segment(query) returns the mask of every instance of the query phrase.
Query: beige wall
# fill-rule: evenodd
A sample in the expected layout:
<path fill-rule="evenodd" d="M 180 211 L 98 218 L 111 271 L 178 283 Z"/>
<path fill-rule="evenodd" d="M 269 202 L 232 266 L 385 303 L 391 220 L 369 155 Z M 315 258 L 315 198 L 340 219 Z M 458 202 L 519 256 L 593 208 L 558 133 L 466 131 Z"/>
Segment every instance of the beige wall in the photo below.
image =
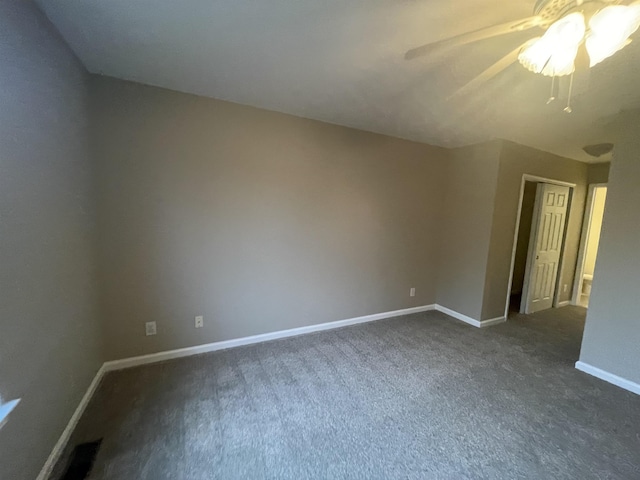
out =
<path fill-rule="evenodd" d="M 99 157 L 99 204 L 102 290 L 109 359 L 131 356 L 434 303 L 436 298 L 438 216 L 442 195 L 442 171 L 447 151 L 429 146 L 243 106 L 95 76 L 92 82 L 95 118 L 94 141 Z M 144 336 L 144 321 L 157 321 L 158 335 Z M 194 329 L 194 315 L 205 315 L 205 328 Z M 409 288 L 416 287 L 416 297 L 409 298 Z"/>
<path fill-rule="evenodd" d="M 626 135 L 616 143 L 608 187 L 606 206 L 599 251 L 580 357 L 581 361 L 636 383 L 640 385 L 640 296 L 638 290 L 640 283 L 640 190 L 640 144 L 638 130 L 640 123 L 640 110 L 634 116 L 629 116 L 623 127 L 628 128 Z"/>
<path fill-rule="evenodd" d="M 4 480 L 34 480 L 103 361 L 99 322 L 95 310 L 94 252 L 93 248 L 95 215 L 88 141 L 87 74 L 39 11 L 29 2 L 21 0 L 3 0 L 0 5 L 0 183 L 0 396 L 7 400 L 20 397 L 22 401 L 0 431 L 0 478 Z"/>
<path fill-rule="evenodd" d="M 501 153 L 494 207 L 492 229 L 484 288 L 484 298 L 482 310 L 482 320 L 504 315 L 506 302 L 509 276 L 521 181 L 523 173 L 577 184 L 573 193 L 565 242 L 565 250 L 560 275 L 560 286 L 567 285 L 567 292 L 561 290 L 560 301 L 570 300 L 574 277 L 584 209 L 588 176 L 588 165 L 583 163 L 544 152 L 510 142 L 504 141 Z"/>
<path fill-rule="evenodd" d="M 588 164 L 588 184 L 601 183 L 607 183 L 611 162 L 604 163 Z"/>
<path fill-rule="evenodd" d="M 438 283 L 437 303 L 478 320 L 481 314 L 485 272 L 491 231 L 491 222 L 496 188 L 501 142 L 495 141 L 484 144 L 453 150 L 446 166 L 443 182 L 445 188 L 438 228 L 440 232 L 439 272 Z"/>
<path fill-rule="evenodd" d="M 234 338 L 436 302 L 475 319 L 486 318 L 504 307 L 521 174 L 530 173 L 578 183 L 569 226 L 566 278 L 570 278 L 574 266 L 588 169 L 587 165 L 507 142 L 496 141 L 451 151 L 262 110 L 96 76 L 92 81 L 95 150 L 99 153 L 99 202 L 102 303 L 110 359 Z M 158 322 L 158 336 L 144 337 L 145 321 Z M 205 329 L 193 328 L 194 315 L 205 315 Z M 418 290 L 415 299 L 407 296 L 411 286 Z"/>
<path fill-rule="evenodd" d="M 607 187 L 599 187 L 594 191 L 593 207 L 591 221 L 587 240 L 587 244 L 585 253 L 584 274 L 593 275 L 595 266 L 601 231 L 606 198 Z"/>
<path fill-rule="evenodd" d="M 561 285 L 568 284 L 567 291 L 561 294 L 561 301 L 570 299 L 584 209 L 589 165 L 506 141 L 495 141 L 485 144 L 453 150 L 444 170 L 444 203 L 441 214 L 441 230 L 437 303 L 478 320 L 504 316 L 521 181 L 524 174 L 559 180 L 576 184 L 571 206 L 566 242 Z M 594 175 L 603 175 L 601 170 Z"/>

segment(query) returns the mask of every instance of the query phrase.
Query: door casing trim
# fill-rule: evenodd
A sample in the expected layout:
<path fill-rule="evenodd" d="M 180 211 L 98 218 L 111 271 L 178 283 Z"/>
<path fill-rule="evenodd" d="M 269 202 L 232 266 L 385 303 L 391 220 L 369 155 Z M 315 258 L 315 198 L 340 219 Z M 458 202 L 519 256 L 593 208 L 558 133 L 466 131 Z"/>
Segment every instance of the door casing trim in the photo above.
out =
<path fill-rule="evenodd" d="M 588 235 L 591 227 L 594 205 L 595 193 L 597 188 L 603 187 L 607 187 L 609 183 L 595 183 L 589 184 L 582 226 L 582 230 L 574 280 L 571 304 L 575 305 L 579 305 L 582 286 L 582 278 L 584 271 L 584 267 L 586 255 Z"/>

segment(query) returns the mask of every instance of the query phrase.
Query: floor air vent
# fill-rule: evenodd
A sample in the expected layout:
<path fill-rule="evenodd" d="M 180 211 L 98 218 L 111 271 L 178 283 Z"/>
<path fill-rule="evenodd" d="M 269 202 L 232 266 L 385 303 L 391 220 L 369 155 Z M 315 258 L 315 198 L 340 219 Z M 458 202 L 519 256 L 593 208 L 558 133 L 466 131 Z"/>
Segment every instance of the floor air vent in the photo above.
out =
<path fill-rule="evenodd" d="M 85 480 L 90 472 L 102 441 L 102 439 L 96 441 L 77 445 L 74 449 L 67 469 L 61 480 Z"/>

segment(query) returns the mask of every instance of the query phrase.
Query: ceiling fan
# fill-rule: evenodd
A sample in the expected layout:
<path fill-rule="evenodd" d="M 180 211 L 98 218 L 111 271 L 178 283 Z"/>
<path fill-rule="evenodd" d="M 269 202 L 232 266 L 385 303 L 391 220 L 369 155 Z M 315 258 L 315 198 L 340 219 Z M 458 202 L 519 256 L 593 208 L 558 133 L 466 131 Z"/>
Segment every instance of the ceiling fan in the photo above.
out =
<path fill-rule="evenodd" d="M 467 94 L 517 61 L 529 71 L 553 78 L 549 103 L 555 99 L 555 78 L 570 76 L 568 102 L 565 112 L 572 112 L 570 101 L 575 76 L 581 77 L 583 85 L 590 69 L 631 43 L 630 37 L 640 26 L 640 0 L 629 3 L 618 0 L 538 0 L 534 7 L 534 16 L 469 32 L 414 48 L 406 52 L 405 60 L 446 52 L 451 48 L 494 37 L 536 28 L 545 29 L 544 33 L 528 40 L 503 57 L 457 91 L 455 95 Z"/>

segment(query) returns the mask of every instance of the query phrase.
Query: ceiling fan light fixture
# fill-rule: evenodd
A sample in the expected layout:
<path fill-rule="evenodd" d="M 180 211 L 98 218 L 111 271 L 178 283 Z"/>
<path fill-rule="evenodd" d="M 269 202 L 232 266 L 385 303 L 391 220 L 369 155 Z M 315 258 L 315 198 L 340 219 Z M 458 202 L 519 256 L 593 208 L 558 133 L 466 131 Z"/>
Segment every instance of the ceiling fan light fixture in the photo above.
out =
<path fill-rule="evenodd" d="M 596 158 L 609 153 L 613 150 L 615 144 L 611 143 L 600 143 L 602 144 L 588 145 L 584 146 L 583 149 L 587 154 Z"/>
<path fill-rule="evenodd" d="M 494 63 L 456 91 L 455 95 L 466 94 L 500 73 L 517 61 L 525 68 L 534 73 L 552 77 L 549 103 L 556 99 L 557 92 L 555 77 L 570 76 L 566 112 L 571 112 L 571 97 L 575 90 L 579 94 L 586 90 L 590 74 L 589 69 L 622 49 L 632 41 L 630 37 L 640 28 L 640 0 L 536 0 L 533 16 L 468 32 L 411 49 L 404 55 L 407 60 L 433 54 L 440 51 L 486 39 L 539 27 L 546 29 L 543 35 L 525 42 Z"/>
<path fill-rule="evenodd" d="M 640 26 L 640 3 L 636 3 L 627 6 L 621 5 L 614 5 L 606 7 L 595 14 L 589 21 L 590 33 L 586 40 L 586 47 L 590 60 L 590 67 L 594 66 L 613 55 L 631 42 L 630 37 Z"/>
<path fill-rule="evenodd" d="M 522 65 L 530 71 L 548 76 L 559 76 L 570 75 L 575 69 L 575 60 L 580 44 L 584 37 L 586 29 L 584 15 L 580 12 L 575 12 L 562 18 L 550 26 L 543 36 L 530 41 L 519 54 L 518 59 Z"/>

